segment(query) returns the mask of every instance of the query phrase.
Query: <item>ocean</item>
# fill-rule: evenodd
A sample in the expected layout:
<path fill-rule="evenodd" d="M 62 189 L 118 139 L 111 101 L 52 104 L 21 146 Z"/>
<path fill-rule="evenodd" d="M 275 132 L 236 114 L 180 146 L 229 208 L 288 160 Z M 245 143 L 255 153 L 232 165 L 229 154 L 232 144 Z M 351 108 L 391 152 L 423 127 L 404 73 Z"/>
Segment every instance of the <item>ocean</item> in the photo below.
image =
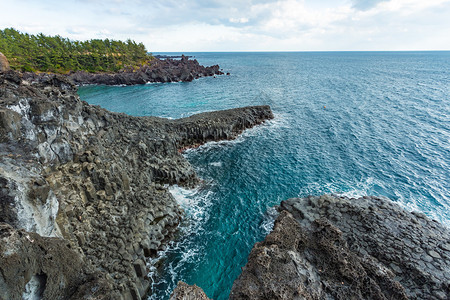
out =
<path fill-rule="evenodd" d="M 388 197 L 407 209 L 422 211 L 431 218 L 450 226 L 450 52 L 279 52 L 273 53 L 185 53 L 193 56 L 203 65 L 219 64 L 229 75 L 205 78 L 186 83 L 151 84 L 139 86 L 86 86 L 79 89 L 81 99 L 113 111 L 139 116 L 157 116 L 171 118 L 185 117 L 196 113 L 252 105 L 269 104 L 276 118 L 247 131 L 235 141 L 209 143 L 184 153 L 204 182 L 193 191 L 174 186 L 169 188 L 187 214 L 181 228 L 181 238 L 156 258 L 158 267 L 152 268 L 153 293 L 148 299 L 167 299 L 179 280 L 200 286 L 211 299 L 227 299 L 233 283 L 239 274 L 254 243 L 262 240 L 271 229 L 277 211 L 272 207 L 289 198 L 328 193 L 342 194 L 352 197 L 371 195 Z"/>

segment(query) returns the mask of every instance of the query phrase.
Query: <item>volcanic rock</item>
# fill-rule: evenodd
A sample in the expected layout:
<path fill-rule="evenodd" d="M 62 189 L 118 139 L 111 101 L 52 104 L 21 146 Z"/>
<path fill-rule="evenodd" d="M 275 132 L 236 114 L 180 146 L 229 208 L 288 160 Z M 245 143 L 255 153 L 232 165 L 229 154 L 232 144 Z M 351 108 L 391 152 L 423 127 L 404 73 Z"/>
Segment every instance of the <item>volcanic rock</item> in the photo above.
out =
<path fill-rule="evenodd" d="M 170 297 L 170 300 L 210 300 L 206 295 L 202 289 L 195 285 L 191 286 L 181 281 L 179 281 L 176 288 L 175 288 Z"/>
<path fill-rule="evenodd" d="M 25 299 L 81 299 L 88 296 L 97 299 L 116 299 L 121 295 L 113 292 L 111 279 L 105 274 L 94 270 L 80 253 L 72 248 L 71 244 L 63 239 L 59 238 L 42 237 L 36 233 L 17 230 L 5 223 L 0 223 L 0 268 L 1 272 L 0 281 L 0 299 L 16 300 Z"/>
<path fill-rule="evenodd" d="M 365 197 L 357 199 L 328 195 L 319 197 L 295 198 L 282 202 L 279 208 L 280 214 L 275 223 L 273 231 L 261 243 L 256 243 L 249 256 L 248 262 L 239 278 L 235 281 L 229 299 L 447 299 L 450 294 L 450 253 L 446 248 L 450 235 L 449 229 L 419 213 L 409 213 L 388 199 L 375 197 Z"/>
<path fill-rule="evenodd" d="M 139 69 L 125 69 L 121 72 L 109 74 L 107 73 L 91 73 L 79 71 L 67 75 L 71 81 L 78 85 L 94 84 L 113 85 L 129 85 L 142 84 L 156 82 L 174 82 L 183 81 L 188 82 L 201 77 L 220 75 L 224 74 L 220 70 L 218 65 L 210 66 L 205 67 L 199 64 L 197 60 L 192 60 L 183 55 L 180 60 L 172 59 L 168 58 L 163 60 L 156 58 L 151 61 L 150 64 L 141 66 Z M 26 76 L 35 76 L 33 73 Z"/>
<path fill-rule="evenodd" d="M 12 70 L 0 75 L 0 221 L 16 229 L 25 230 L 32 240 L 39 240 L 39 246 L 53 248 L 52 258 L 61 255 L 61 261 L 53 267 L 65 269 L 71 274 L 56 275 L 68 282 L 56 287 L 55 282 L 42 276 L 62 272 L 44 267 L 45 252 L 19 250 L 17 257 L 28 257 L 15 262 L 16 273 L 12 274 L 0 263 L 0 280 L 3 293 L 13 299 L 20 298 L 28 285 L 32 293 L 40 293 L 41 282 L 45 282 L 45 291 L 54 291 L 48 299 L 65 299 L 67 294 L 82 295 L 84 291 L 71 291 L 78 283 L 69 278 L 86 278 L 86 284 L 96 290 L 96 277 L 82 275 L 98 272 L 111 287 L 110 292 L 123 299 L 139 299 L 145 296 L 150 285 L 145 263 L 146 257 L 154 255 L 173 238 L 183 212 L 165 186 L 170 183 L 193 187 L 198 181 L 195 171 L 180 153 L 183 149 L 207 142 L 234 138 L 242 131 L 273 117 L 268 106 L 250 107 L 197 115 L 185 119 L 171 120 L 154 117 L 133 117 L 119 113 L 113 113 L 79 100 L 75 85 L 64 76 L 46 74 L 35 77 L 27 77 Z M 62 252 L 68 250 L 67 255 L 79 255 L 78 272 L 73 274 Z M 14 245 L 6 238 L 1 241 L 1 247 L 7 251 Z M 63 246 L 52 247 L 52 239 L 58 239 Z M 86 263 L 92 267 L 89 272 L 81 271 Z M 31 265 L 30 274 L 24 274 Z M 10 284 L 20 276 L 15 285 Z"/>

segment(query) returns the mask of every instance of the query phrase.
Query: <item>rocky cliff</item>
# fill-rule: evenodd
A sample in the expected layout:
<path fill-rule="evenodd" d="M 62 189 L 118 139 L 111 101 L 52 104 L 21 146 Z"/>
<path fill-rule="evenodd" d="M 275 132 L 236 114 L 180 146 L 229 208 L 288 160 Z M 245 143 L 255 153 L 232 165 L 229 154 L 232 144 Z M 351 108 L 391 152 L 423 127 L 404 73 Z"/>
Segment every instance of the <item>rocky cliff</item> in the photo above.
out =
<path fill-rule="evenodd" d="M 447 228 L 419 213 L 409 213 L 388 199 L 373 197 L 366 197 L 355 199 L 326 195 L 320 197 L 295 198 L 282 202 L 279 208 L 280 214 L 276 221 L 272 232 L 261 243 L 256 243 L 249 256 L 248 262 L 239 278 L 235 281 L 229 299 L 449 299 L 450 291 L 450 232 Z"/>
<path fill-rule="evenodd" d="M 233 138 L 244 130 L 273 117 L 269 106 L 250 107 L 197 115 L 185 119 L 171 120 L 154 117 L 131 117 L 124 114 L 109 112 L 99 107 L 89 105 L 78 98 L 74 84 L 65 77 L 52 75 L 25 77 L 13 71 L 0 72 L 0 299 L 80 299 L 84 297 L 91 299 L 139 299 L 145 295 L 149 287 L 145 259 L 152 256 L 172 238 L 183 213 L 164 184 L 193 185 L 198 181 L 194 171 L 180 153 L 182 149 L 210 141 Z"/>
<path fill-rule="evenodd" d="M 210 66 L 206 67 L 199 64 L 197 60 L 192 60 L 183 55 L 179 60 L 170 58 L 164 59 L 155 58 L 149 65 L 142 66 L 138 69 L 125 69 L 119 73 L 109 74 L 101 74 L 82 72 L 75 72 L 68 75 L 68 78 L 78 85 L 91 84 L 118 85 L 127 85 L 142 84 L 156 82 L 166 82 L 189 81 L 203 77 L 224 74 L 219 69 L 219 65 Z"/>

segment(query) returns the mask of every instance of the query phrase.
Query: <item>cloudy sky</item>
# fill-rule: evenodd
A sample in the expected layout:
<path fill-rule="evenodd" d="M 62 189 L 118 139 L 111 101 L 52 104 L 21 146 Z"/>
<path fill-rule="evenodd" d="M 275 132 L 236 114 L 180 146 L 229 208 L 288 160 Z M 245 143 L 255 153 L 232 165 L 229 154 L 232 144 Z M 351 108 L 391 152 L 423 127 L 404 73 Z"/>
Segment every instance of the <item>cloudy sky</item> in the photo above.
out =
<path fill-rule="evenodd" d="M 59 35 L 73 39 L 82 40 L 95 38 L 132 39 L 145 44 L 148 50 L 153 52 L 224 51 L 319 51 L 364 50 L 450 50 L 450 0 L 189 0 L 38 0 L 0 0 L 0 28 L 13 27 L 23 32 L 35 34 L 40 32 L 51 35 Z"/>

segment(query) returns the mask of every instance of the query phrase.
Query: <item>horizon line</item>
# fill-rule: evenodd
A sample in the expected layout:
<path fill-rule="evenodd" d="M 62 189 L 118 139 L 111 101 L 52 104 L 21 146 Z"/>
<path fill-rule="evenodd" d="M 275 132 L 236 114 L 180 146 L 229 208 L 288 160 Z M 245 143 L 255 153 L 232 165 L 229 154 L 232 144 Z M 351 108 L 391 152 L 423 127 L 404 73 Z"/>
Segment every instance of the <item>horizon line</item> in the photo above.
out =
<path fill-rule="evenodd" d="M 155 51 L 149 51 L 149 53 L 297 53 L 320 52 L 329 52 L 327 53 L 334 52 L 450 52 L 450 48 L 449 50 L 237 50 L 217 51 L 213 50 L 213 51 L 206 50 L 206 51 Z"/>

